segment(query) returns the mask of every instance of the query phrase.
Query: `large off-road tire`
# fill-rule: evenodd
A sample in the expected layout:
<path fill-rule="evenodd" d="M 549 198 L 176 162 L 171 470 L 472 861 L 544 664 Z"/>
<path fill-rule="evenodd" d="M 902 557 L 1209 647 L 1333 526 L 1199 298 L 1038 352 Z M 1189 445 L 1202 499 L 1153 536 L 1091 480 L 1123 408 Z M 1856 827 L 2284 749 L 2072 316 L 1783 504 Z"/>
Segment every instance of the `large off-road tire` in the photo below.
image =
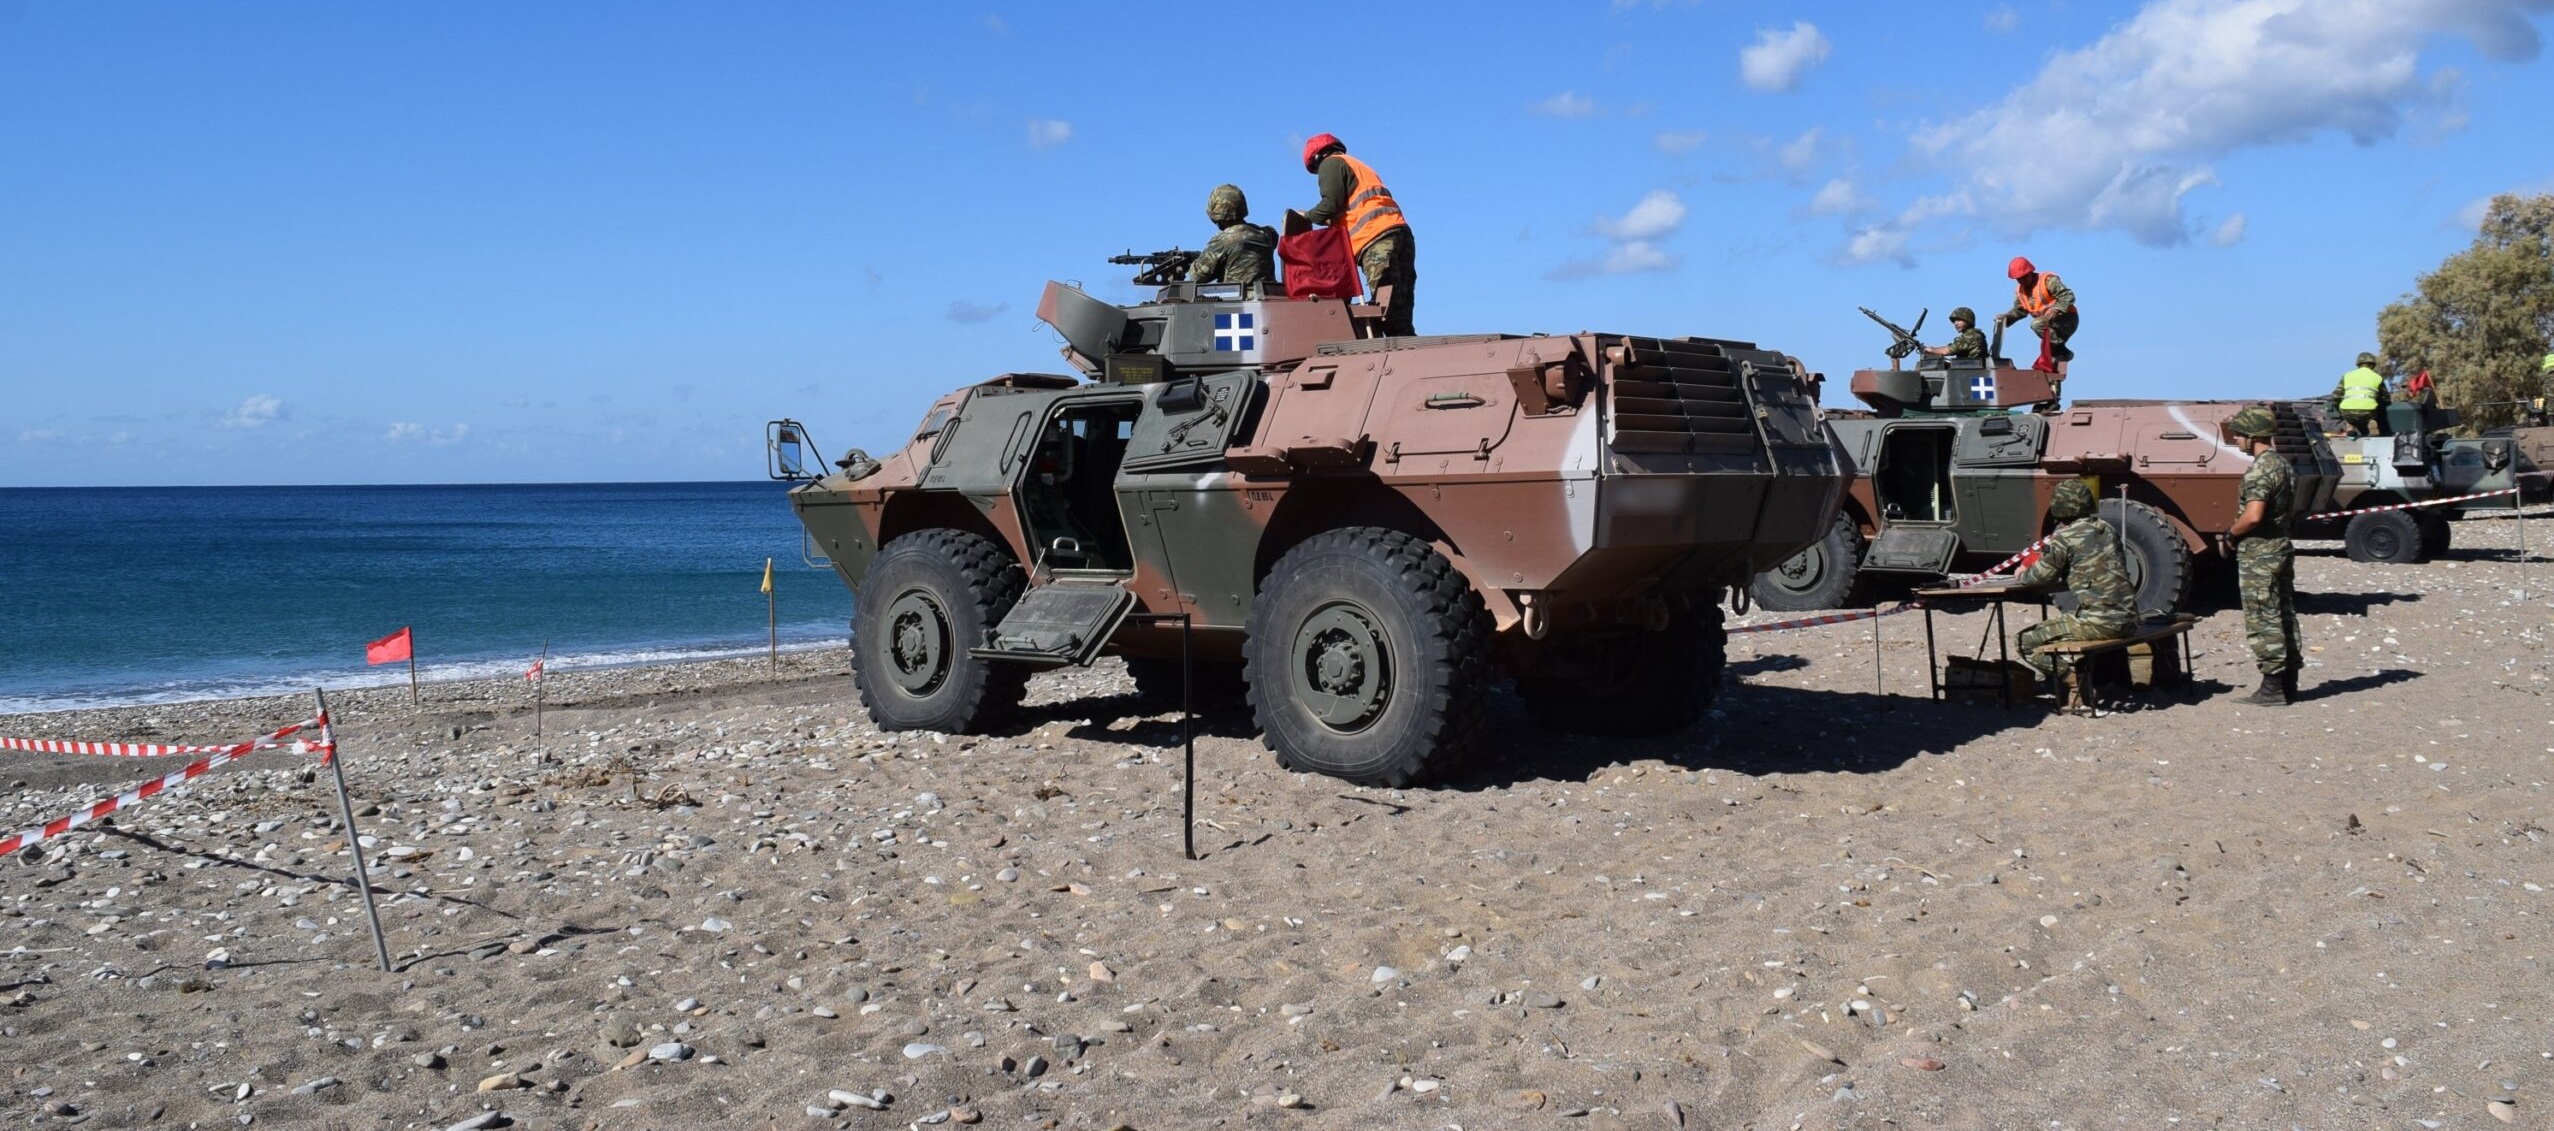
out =
<path fill-rule="evenodd" d="M 2349 519 L 2344 531 L 2344 544 L 2347 555 L 2352 561 L 2394 564 L 2417 564 L 2425 559 L 2425 538 L 2421 523 L 2409 511 L 2385 511 L 2356 515 Z"/>
<path fill-rule="evenodd" d="M 1491 627 L 1482 601 L 1451 564 L 1419 538 L 1382 528 L 1352 527 L 1317 534 L 1284 553 L 1262 583 L 1248 622 L 1244 651 L 1249 700 L 1266 742 L 1289 770 L 1321 773 L 1369 786 L 1401 787 L 1430 778 L 1478 737 L 1490 676 L 1488 646 Z"/>
<path fill-rule="evenodd" d="M 967 654 L 1018 600 L 1025 587 L 1025 574 L 998 544 L 969 532 L 934 528 L 897 537 L 878 554 L 856 594 L 853 664 L 859 694 L 874 723 L 883 730 L 927 730 L 954 733 L 977 733 L 1019 705 L 1029 672 L 1025 666 L 987 661 Z"/>
<path fill-rule="evenodd" d="M 2142 617 L 2181 612 L 2189 593 L 2195 571 L 2190 550 L 2169 518 L 2150 505 L 2132 500 L 2111 499 L 2100 502 L 2099 513 L 2103 521 L 2122 533 L 2127 553 L 2126 565 L 2136 593 L 2136 610 Z"/>
<path fill-rule="evenodd" d="M 2442 557 L 2449 551 L 2453 540 L 2451 517 L 2438 507 L 2428 507 L 2412 511 L 2422 532 L 2422 551 L 2425 559 Z"/>
<path fill-rule="evenodd" d="M 1598 678 L 1553 679 L 1522 676 L 1516 687 L 1530 714 L 1545 727 L 1567 733 L 1628 737 L 1674 733 L 1696 723 L 1716 699 L 1725 663 L 1727 637 L 1717 604 L 1673 616 L 1665 628 L 1607 646 Z"/>
<path fill-rule="evenodd" d="M 1857 524 L 1848 516 L 1839 514 L 1825 536 L 1773 569 L 1757 575 L 1748 588 L 1756 606 L 1775 611 L 1806 611 L 1849 607 L 1858 589 L 1863 542 Z"/>

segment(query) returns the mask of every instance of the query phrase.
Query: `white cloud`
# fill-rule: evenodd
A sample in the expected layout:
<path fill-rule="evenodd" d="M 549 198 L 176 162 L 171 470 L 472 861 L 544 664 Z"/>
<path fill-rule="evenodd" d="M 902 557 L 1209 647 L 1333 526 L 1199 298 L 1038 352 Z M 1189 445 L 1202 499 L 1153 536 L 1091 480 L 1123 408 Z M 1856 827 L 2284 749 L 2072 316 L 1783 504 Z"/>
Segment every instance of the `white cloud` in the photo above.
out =
<path fill-rule="evenodd" d="M 1801 77 L 1808 69 L 1827 58 L 1831 50 L 1831 42 L 1811 23 L 1799 20 L 1787 31 L 1760 29 L 1757 42 L 1740 50 L 1740 76 L 1745 85 L 1758 91 L 1780 93 L 1795 90 Z"/>
<path fill-rule="evenodd" d="M 2018 25 L 2018 14 L 2011 6 L 2002 6 L 1992 10 L 1985 18 L 1983 27 L 1992 32 L 2003 33 L 2013 31 Z"/>
<path fill-rule="evenodd" d="M 1883 225 L 1861 229 L 1853 234 L 1841 256 L 1847 263 L 1864 264 L 1882 262 L 1893 262 L 1903 266 L 1913 266 L 1913 260 L 1908 251 L 1909 235 L 1903 228 Z"/>
<path fill-rule="evenodd" d="M 2044 228 L 2113 229 L 2156 247 L 2186 244 L 2194 233 L 2183 204 L 2189 192 L 2217 182 L 2211 162 L 2236 152 L 2338 132 L 2367 145 L 2396 134 L 2410 112 L 2453 95 L 2456 83 L 2422 79 L 2418 54 L 2438 34 L 2461 34 L 2492 59 L 2532 59 L 2542 46 L 2530 16 L 2554 8 L 2554 0 L 2154 0 L 2092 45 L 2053 56 L 2037 75 L 1993 105 L 1916 134 L 1917 149 L 1958 174 L 1978 209 L 2014 237 Z"/>
<path fill-rule="evenodd" d="M 21 431 L 18 435 L 17 439 L 19 443 L 46 443 L 60 438 L 60 433 L 53 430 L 40 430 L 30 429 Z"/>
<path fill-rule="evenodd" d="M 1674 192 L 1660 188 L 1647 194 L 1620 218 L 1598 218 L 1593 227 L 1597 233 L 1611 239 L 1626 241 L 1647 241 L 1671 234 L 1680 226 L 1687 214 L 1687 207 Z"/>
<path fill-rule="evenodd" d="M 1653 142 L 1659 150 L 1670 155 L 1680 155 L 1690 152 L 1707 141 L 1707 134 L 1700 130 L 1688 131 L 1664 131 L 1657 134 Z"/>
<path fill-rule="evenodd" d="M 1564 91 L 1531 105 L 1531 111 L 1539 115 L 1563 119 L 1579 119 L 1593 116 L 1599 109 L 1593 100 L 1571 91 Z"/>
<path fill-rule="evenodd" d="M 1834 215 L 1847 216 L 1859 214 L 1875 206 L 1876 202 L 1867 197 L 1848 178 L 1833 178 L 1815 194 L 1807 208 L 1812 215 Z"/>
<path fill-rule="evenodd" d="M 394 422 L 382 438 L 389 442 L 401 442 L 423 438 L 426 431 L 423 425 L 411 422 Z"/>
<path fill-rule="evenodd" d="M 1817 161 L 1823 138 L 1823 127 L 1812 127 L 1791 141 L 1781 145 L 1777 152 L 1777 158 L 1782 168 L 1791 173 L 1796 174 L 1804 172 Z"/>
<path fill-rule="evenodd" d="M 2211 244 L 2218 247 L 2229 247 L 2241 241 L 2245 236 L 2248 224 L 2247 215 L 2242 212 L 2236 212 L 2218 225 L 2212 232 L 2209 238 Z"/>
<path fill-rule="evenodd" d="M 1028 124 L 1028 136 L 1030 145 L 1034 148 L 1050 148 L 1068 142 L 1073 137 L 1073 127 L 1068 121 L 1052 119 L 1031 119 Z"/>
<path fill-rule="evenodd" d="M 272 395 L 259 394 L 248 397 L 238 406 L 224 413 L 220 423 L 225 427 L 257 428 L 284 416 L 284 403 Z"/>
<path fill-rule="evenodd" d="M 2477 197 L 2460 207 L 2454 215 L 2454 225 L 2468 232 L 2479 232 L 2493 197 L 2499 195 L 2529 196 L 2554 194 L 2554 176 L 2540 180 L 2497 190 L 2492 193 Z"/>
<path fill-rule="evenodd" d="M 428 437 L 429 442 L 436 446 L 448 446 L 462 442 L 469 434 L 469 425 L 465 423 L 457 423 L 448 429 L 436 429 Z"/>
<path fill-rule="evenodd" d="M 1673 270 L 1680 260 L 1656 242 L 1678 231 L 1689 210 L 1675 192 L 1662 189 L 1649 192 L 1620 217 L 1600 217 L 1590 226 L 1593 232 L 1614 242 L 1604 254 L 1567 260 L 1549 272 L 1548 277 L 1559 280 Z"/>

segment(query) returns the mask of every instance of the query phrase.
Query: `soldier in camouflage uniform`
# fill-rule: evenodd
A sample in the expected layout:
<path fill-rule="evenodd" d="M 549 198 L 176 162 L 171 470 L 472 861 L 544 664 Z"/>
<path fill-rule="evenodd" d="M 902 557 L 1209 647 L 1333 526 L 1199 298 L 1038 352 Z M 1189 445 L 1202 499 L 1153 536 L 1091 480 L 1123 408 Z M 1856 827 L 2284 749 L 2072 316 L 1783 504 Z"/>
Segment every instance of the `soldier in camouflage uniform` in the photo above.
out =
<path fill-rule="evenodd" d="M 1322 225 L 1344 224 L 1351 228 L 1351 240 L 1362 241 L 1354 255 L 1366 280 L 1368 295 L 1378 295 L 1388 287 L 1393 296 L 1384 313 L 1384 336 L 1414 336 L 1413 313 L 1415 297 L 1415 240 L 1396 200 L 1369 167 L 1350 157 L 1343 142 L 1326 132 L 1308 140 L 1304 152 L 1305 169 L 1317 178 L 1322 200 L 1302 213 L 1309 222 Z"/>
<path fill-rule="evenodd" d="M 2260 687 L 2242 701 L 2258 705 L 2285 705 L 2294 698 L 2303 651 L 2294 605 L 2294 553 L 2289 534 L 2294 517 L 2295 479 L 2288 461 L 2274 449 L 2275 420 L 2266 406 L 2247 406 L 2228 421 L 2226 428 L 2254 461 L 2238 488 L 2241 513 L 2228 532 L 2234 541 L 2247 640 L 2263 678 Z"/>
<path fill-rule="evenodd" d="M 2053 616 L 2019 632 L 2016 643 L 2026 662 L 2044 677 L 2054 678 L 2063 673 L 2076 657 L 2040 653 L 2042 647 L 2056 642 L 2116 640 L 2129 635 L 2136 623 L 2135 592 L 2126 570 L 2117 532 L 2096 516 L 2096 502 L 2090 489 L 2079 479 L 2067 479 L 2056 486 L 2049 509 L 2051 518 L 2066 523 L 2050 536 L 2035 561 L 2016 578 L 2017 585 L 2039 588 L 2063 586 L 2076 595 L 2080 604 L 2072 614 Z"/>
<path fill-rule="evenodd" d="M 1977 329 L 1975 315 L 1971 308 L 1963 306 L 1953 309 L 1948 318 L 1958 331 L 1952 340 L 1942 347 L 1932 347 L 1925 350 L 1929 355 L 1957 359 L 1984 359 L 1989 345 L 1986 335 Z"/>
<path fill-rule="evenodd" d="M 1224 183 L 1212 190 L 1206 208 L 1207 217 L 1220 227 L 1192 265 L 1190 280 L 1203 283 L 1274 284 L 1278 278 L 1275 270 L 1277 231 L 1267 226 L 1247 223 L 1248 204 L 1240 187 Z"/>

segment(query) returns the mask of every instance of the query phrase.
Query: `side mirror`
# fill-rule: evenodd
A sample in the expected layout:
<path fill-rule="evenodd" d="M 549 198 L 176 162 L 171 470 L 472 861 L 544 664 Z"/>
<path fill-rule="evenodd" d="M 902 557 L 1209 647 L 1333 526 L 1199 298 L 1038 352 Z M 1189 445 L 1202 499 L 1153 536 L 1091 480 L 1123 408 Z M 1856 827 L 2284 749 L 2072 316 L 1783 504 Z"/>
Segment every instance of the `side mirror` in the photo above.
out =
<path fill-rule="evenodd" d="M 804 426 L 793 420 L 770 421 L 767 427 L 767 473 L 771 479 L 787 481 L 818 479 L 819 474 L 809 468 L 806 453 L 811 445 Z"/>

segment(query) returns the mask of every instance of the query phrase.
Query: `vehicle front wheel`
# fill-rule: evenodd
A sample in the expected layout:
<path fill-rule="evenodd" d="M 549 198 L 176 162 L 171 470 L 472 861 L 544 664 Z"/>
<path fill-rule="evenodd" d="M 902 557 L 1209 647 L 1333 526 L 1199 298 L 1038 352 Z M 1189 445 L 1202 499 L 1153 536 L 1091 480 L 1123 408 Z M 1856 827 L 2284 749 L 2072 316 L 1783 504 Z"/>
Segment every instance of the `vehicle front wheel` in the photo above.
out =
<path fill-rule="evenodd" d="M 2409 511 L 2395 510 L 2356 515 L 2349 520 L 2344 532 L 2345 553 L 2352 561 L 2394 564 L 2416 564 L 2424 559 L 2424 533 L 2420 522 Z"/>
<path fill-rule="evenodd" d="M 1318 534 L 1284 553 L 1263 581 L 1248 620 L 1244 675 L 1256 721 L 1282 766 L 1373 786 L 1404 787 L 1436 774 L 1478 735 L 1489 681 L 1489 621 L 1481 600 L 1449 562 L 1421 539 L 1386 528 L 1352 527 Z"/>
<path fill-rule="evenodd" d="M 1029 672 L 1025 666 L 988 661 L 968 654 L 1016 603 L 1025 586 L 1025 576 L 1011 557 L 992 541 L 965 531 L 933 528 L 893 539 L 877 556 L 857 592 L 852 652 L 856 686 L 873 722 L 883 730 L 930 730 L 957 734 L 979 732 L 1021 702 Z"/>

